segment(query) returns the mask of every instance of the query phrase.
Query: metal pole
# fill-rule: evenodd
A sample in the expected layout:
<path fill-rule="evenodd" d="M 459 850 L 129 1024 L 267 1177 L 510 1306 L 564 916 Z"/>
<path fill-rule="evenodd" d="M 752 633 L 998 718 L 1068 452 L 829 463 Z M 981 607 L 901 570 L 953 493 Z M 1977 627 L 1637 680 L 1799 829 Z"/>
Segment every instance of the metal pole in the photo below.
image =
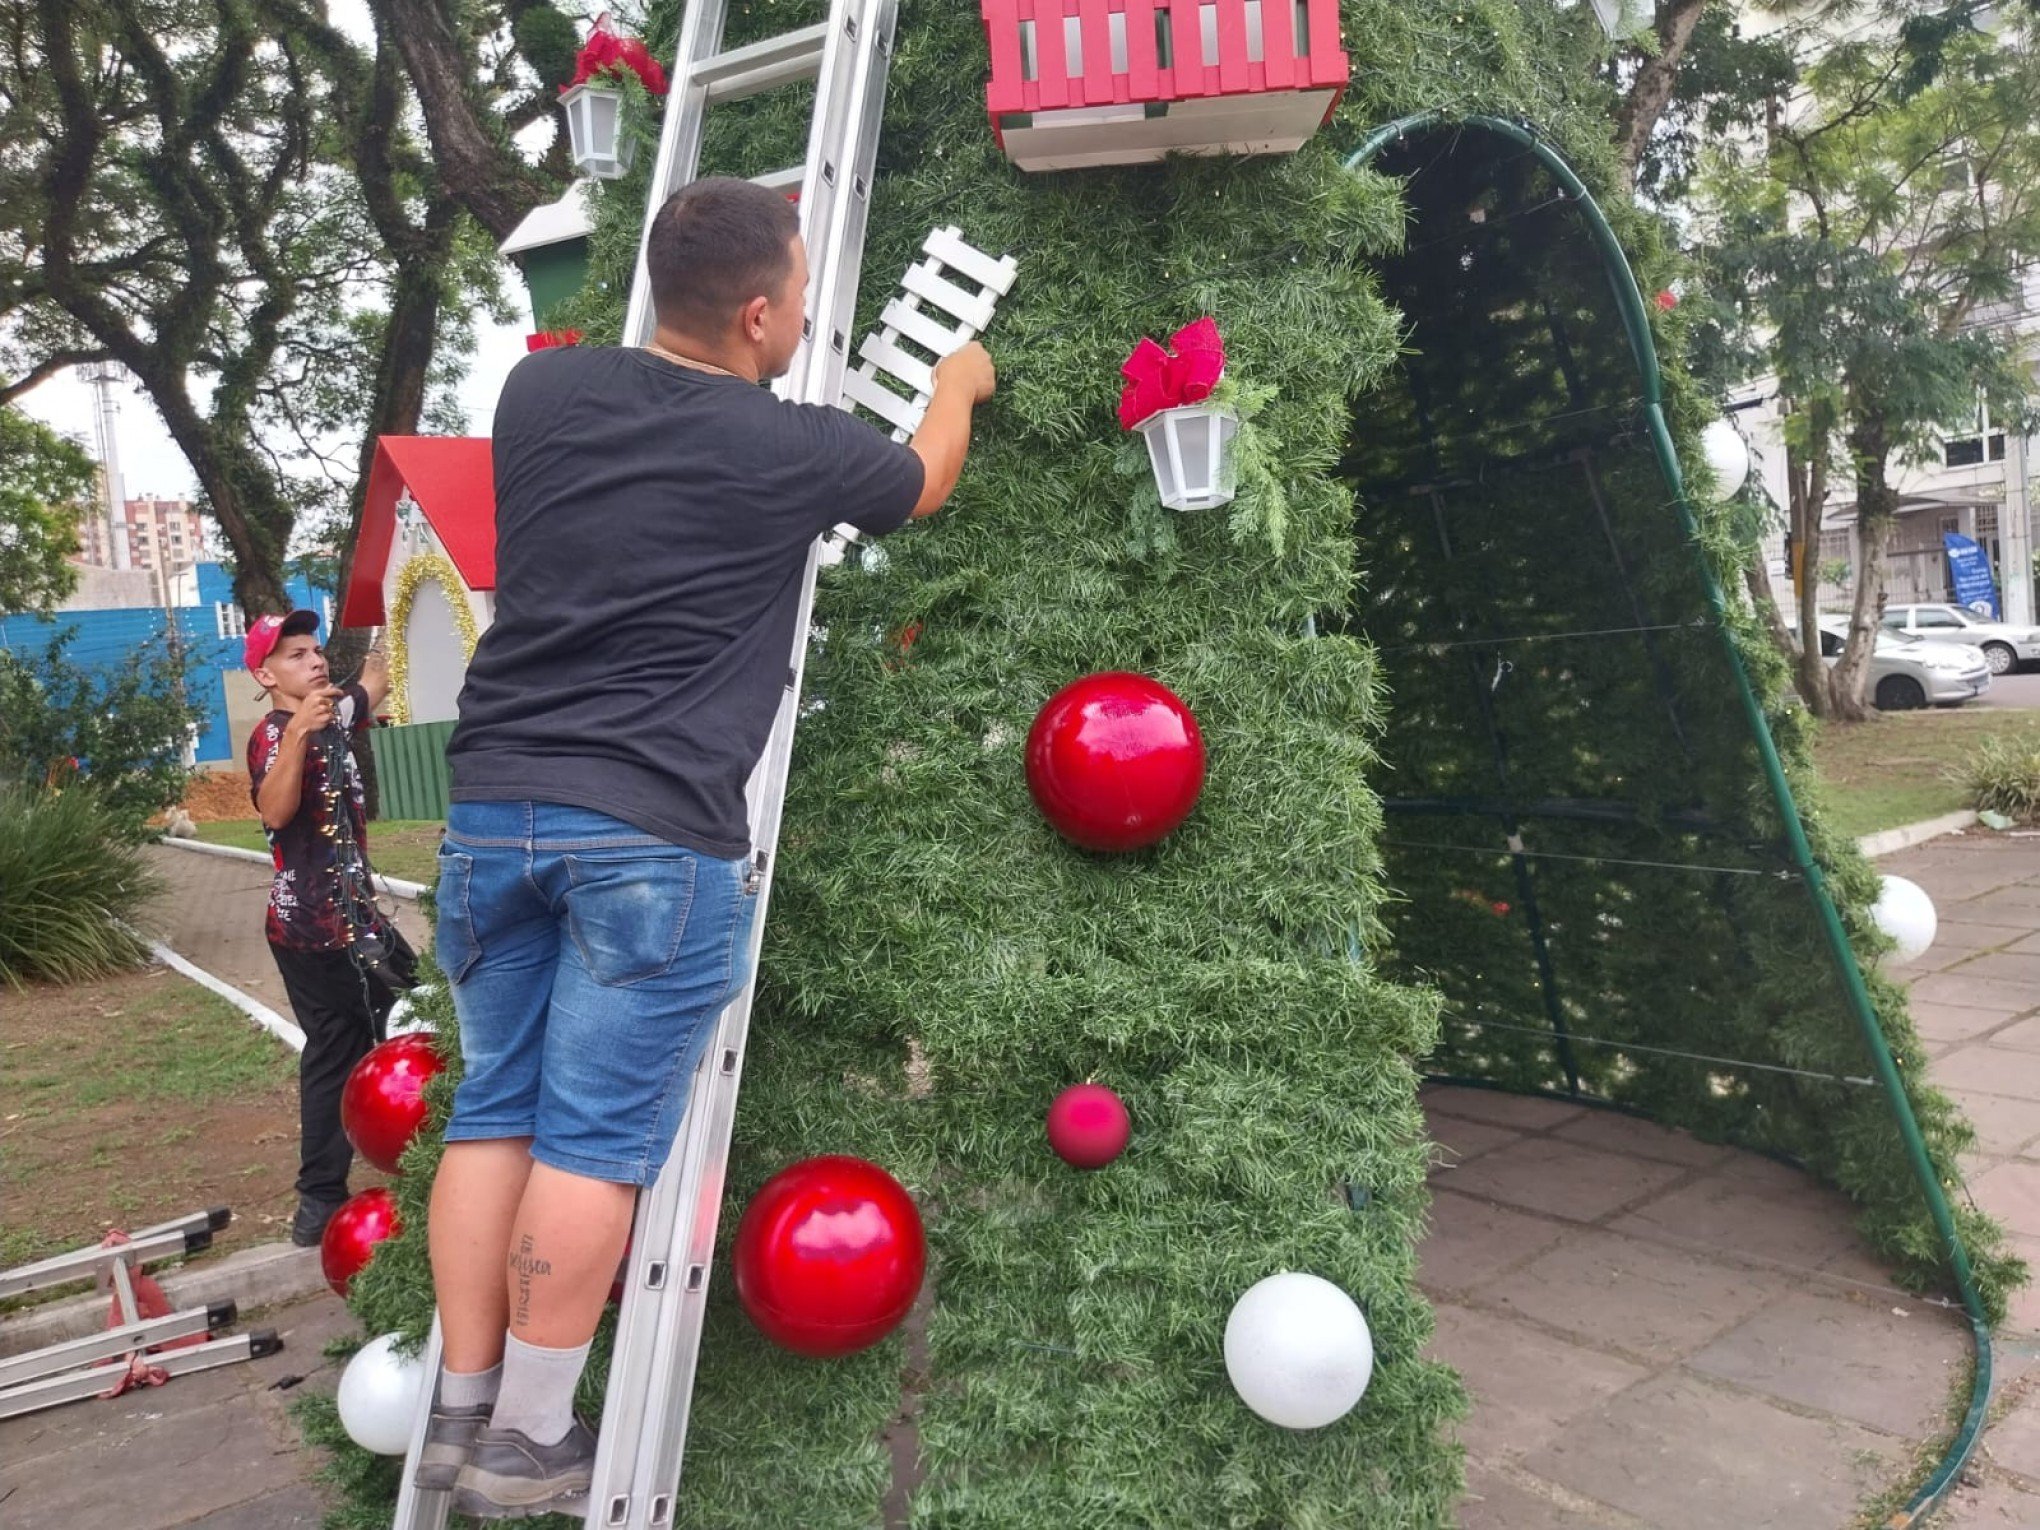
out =
<path fill-rule="evenodd" d="M 2004 620 L 2010 624 L 2031 625 L 2036 619 L 2033 518 L 2028 469 L 2031 439 L 2021 432 L 2008 432 L 2004 470 L 2005 492 L 2000 521 L 2001 575 Z"/>
<path fill-rule="evenodd" d="M 116 424 L 117 407 L 113 390 L 122 373 L 116 363 L 98 362 L 78 367 L 77 376 L 95 390 L 95 434 L 104 480 L 106 528 L 111 566 L 122 571 L 132 567 L 126 527 L 124 487 L 119 465 Z"/>

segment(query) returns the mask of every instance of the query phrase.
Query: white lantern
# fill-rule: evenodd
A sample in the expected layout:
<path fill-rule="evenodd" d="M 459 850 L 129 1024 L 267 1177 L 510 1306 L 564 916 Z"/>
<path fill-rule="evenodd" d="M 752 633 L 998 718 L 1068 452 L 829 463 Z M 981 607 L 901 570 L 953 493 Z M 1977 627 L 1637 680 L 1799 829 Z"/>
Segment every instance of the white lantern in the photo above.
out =
<path fill-rule="evenodd" d="M 634 156 L 635 138 L 623 132 L 624 92 L 617 87 L 590 82 L 575 86 L 560 97 L 560 104 L 567 117 L 571 157 L 579 170 L 596 179 L 618 179 L 628 172 Z"/>
<path fill-rule="evenodd" d="M 378 1455 L 404 1456 L 425 1381 L 425 1369 L 422 1354 L 400 1355 L 395 1348 L 400 1335 L 388 1332 L 365 1344 L 348 1362 L 337 1389 L 336 1404 L 342 1426 L 355 1444 Z"/>
<path fill-rule="evenodd" d="M 1367 1322 L 1354 1300 L 1335 1284 L 1309 1273 L 1283 1272 L 1262 1279 L 1242 1294 L 1229 1317 L 1223 1341 L 1227 1374 L 1242 1400 L 1259 1416 L 1281 1427 L 1299 1430 L 1321 1428 L 1344 1416 L 1359 1402 L 1371 1379 L 1373 1348 Z"/>
<path fill-rule="evenodd" d="M 1212 508 L 1232 501 L 1236 489 L 1233 443 L 1238 427 L 1237 417 L 1230 411 L 1206 403 L 1161 410 L 1137 425 L 1145 441 L 1162 503 L 1167 508 L 1184 511 Z"/>
<path fill-rule="evenodd" d="M 1707 425 L 1702 434 L 1703 457 L 1716 480 L 1719 492 L 1725 496 L 1732 496 L 1740 492 L 1747 482 L 1752 466 L 1752 457 L 1745 439 L 1732 423 L 1724 418 Z"/>
<path fill-rule="evenodd" d="M 1937 933 L 1938 923 L 1937 913 L 1929 895 L 1914 882 L 1898 876 L 1883 876 L 1880 894 L 1872 910 L 1872 918 L 1877 927 L 1896 943 L 1895 959 L 1900 963 L 1913 962 L 1930 947 Z"/>
<path fill-rule="evenodd" d="M 1654 22 L 1656 8 L 1653 0 L 1598 0 L 1590 0 L 1591 7 L 1606 36 L 1611 40 L 1629 36 Z"/>

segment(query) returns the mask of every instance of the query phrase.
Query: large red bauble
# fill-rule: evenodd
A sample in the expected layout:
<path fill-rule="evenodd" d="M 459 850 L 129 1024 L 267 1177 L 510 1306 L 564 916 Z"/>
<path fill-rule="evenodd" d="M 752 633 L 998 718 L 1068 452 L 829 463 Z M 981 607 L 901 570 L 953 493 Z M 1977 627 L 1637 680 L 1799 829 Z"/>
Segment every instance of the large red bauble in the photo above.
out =
<path fill-rule="evenodd" d="M 393 1038 L 373 1048 L 355 1065 L 344 1085 L 340 1112 L 343 1131 L 358 1153 L 385 1173 L 396 1173 L 400 1157 L 425 1120 L 424 1084 L 444 1066 L 428 1036 L 412 1033 Z"/>
<path fill-rule="evenodd" d="M 377 1244 L 396 1233 L 399 1225 L 394 1200 L 386 1188 L 376 1187 L 361 1192 L 342 1205 L 328 1222 L 321 1240 L 321 1266 L 326 1280 L 335 1293 L 345 1298 L 351 1281 L 371 1259 Z"/>
<path fill-rule="evenodd" d="M 922 1222 L 913 1200 L 892 1176 L 866 1160 L 832 1154 L 796 1162 L 769 1180 L 747 1206 L 735 1236 L 734 1269 L 737 1294 L 750 1319 L 773 1343 L 818 1359 L 853 1353 L 880 1341 L 905 1318 L 922 1284 L 926 1255 Z"/>
<path fill-rule="evenodd" d="M 1052 1149 L 1070 1165 L 1083 1169 L 1098 1169 L 1111 1162 L 1125 1149 L 1131 1133 L 1130 1113 L 1113 1090 L 1088 1082 L 1065 1089 L 1052 1104 L 1047 1116 L 1047 1134 Z"/>
<path fill-rule="evenodd" d="M 1053 826 L 1074 843 L 1097 851 L 1127 851 L 1153 845 L 1181 823 L 1196 803 L 1205 776 L 1205 751 L 1196 718 L 1179 698 L 1155 680 L 1128 672 L 1104 672 L 1083 677 L 1060 690 L 1045 704 L 1029 730 L 1025 771 L 1034 800 Z"/>

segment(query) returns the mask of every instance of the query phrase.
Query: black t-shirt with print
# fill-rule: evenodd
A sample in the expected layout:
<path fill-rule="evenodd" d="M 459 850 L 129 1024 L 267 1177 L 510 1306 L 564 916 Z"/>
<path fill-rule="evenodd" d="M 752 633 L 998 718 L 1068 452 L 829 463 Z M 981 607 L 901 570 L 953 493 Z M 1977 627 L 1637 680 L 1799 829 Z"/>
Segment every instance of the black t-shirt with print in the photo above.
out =
<path fill-rule="evenodd" d="M 924 486 L 920 458 L 839 409 L 785 402 L 751 382 L 680 366 L 635 348 L 555 348 L 528 355 L 509 374 L 493 421 L 497 575 L 495 616 L 470 661 L 449 752 L 453 801 L 530 799 L 590 808 L 706 854 L 734 859 L 751 845 L 744 790 L 784 690 L 808 548 L 839 521 L 879 535 L 905 524 Z"/>
<path fill-rule="evenodd" d="M 340 874 L 344 857 L 361 887 L 369 887 L 364 788 L 351 753 L 336 751 L 345 763 L 337 798 L 328 777 L 322 737 L 307 742 L 298 811 L 282 829 L 266 830 L 274 867 L 265 931 L 270 944 L 301 950 L 332 950 L 347 944 L 348 932 L 342 904 Z M 270 711 L 251 733 L 247 755 L 253 795 L 258 801 L 261 787 L 281 748 L 292 714 L 281 709 Z M 349 684 L 335 705 L 336 728 L 327 731 L 337 738 L 373 724 L 366 693 L 359 684 Z"/>

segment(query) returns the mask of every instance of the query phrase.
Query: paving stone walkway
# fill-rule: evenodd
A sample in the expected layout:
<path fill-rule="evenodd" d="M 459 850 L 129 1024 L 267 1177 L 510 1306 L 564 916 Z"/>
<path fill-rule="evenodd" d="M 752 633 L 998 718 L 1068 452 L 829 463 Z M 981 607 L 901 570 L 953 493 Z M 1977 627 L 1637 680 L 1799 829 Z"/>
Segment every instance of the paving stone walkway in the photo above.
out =
<path fill-rule="evenodd" d="M 271 875 L 269 867 L 256 861 L 212 855 L 154 844 L 144 852 L 166 883 L 166 893 L 142 918 L 144 930 L 199 967 L 289 1018 L 291 1008 L 264 934 L 264 921 Z M 381 900 L 408 940 L 421 949 L 429 944 L 429 927 L 414 901 L 385 895 Z"/>
<path fill-rule="evenodd" d="M 1940 925 L 1934 945 L 1908 970 L 1914 1019 L 1931 1058 L 1931 1075 L 1964 1109 L 1977 1130 L 1978 1145 L 1964 1165 L 1968 1194 L 2007 1227 L 2014 1248 L 2040 1273 L 2040 838 L 1971 833 L 1951 836 L 1882 859 L 1878 868 L 1919 882 L 1935 900 Z M 2013 1297 L 2007 1322 L 1998 1334 L 1999 1398 L 1973 1467 L 1936 1524 L 1970 1530 L 2040 1526 L 2040 1285 L 2030 1285 Z"/>
<path fill-rule="evenodd" d="M 289 1412 L 292 1401 L 307 1391 L 333 1391 L 340 1368 L 321 1353 L 332 1339 L 357 1329 L 341 1300 L 322 1291 L 318 1296 L 266 1311 L 244 1314 L 235 1331 L 269 1326 L 284 1343 L 275 1355 L 184 1377 L 108 1400 L 82 1402 L 0 1422 L 0 1526 L 20 1530 L 317 1530 L 324 1512 L 325 1496 L 312 1480 L 319 1464 Z"/>

